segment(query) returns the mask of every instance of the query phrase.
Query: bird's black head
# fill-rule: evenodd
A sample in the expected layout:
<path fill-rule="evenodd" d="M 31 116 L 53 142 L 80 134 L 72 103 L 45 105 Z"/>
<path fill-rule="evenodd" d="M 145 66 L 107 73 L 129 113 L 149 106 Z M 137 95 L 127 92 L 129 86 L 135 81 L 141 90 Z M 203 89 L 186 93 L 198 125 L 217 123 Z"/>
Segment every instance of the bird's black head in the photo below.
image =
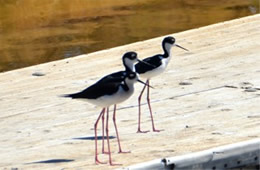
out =
<path fill-rule="evenodd" d="M 138 77 L 136 73 L 134 72 L 128 72 L 126 77 L 131 80 L 136 79 L 138 79 Z"/>
<path fill-rule="evenodd" d="M 173 45 L 175 42 L 175 38 L 170 36 L 169 36 L 165 38 L 164 37 L 163 44 L 164 44 L 168 43 Z"/>
<path fill-rule="evenodd" d="M 137 58 L 137 53 L 135 52 L 128 52 L 124 54 L 123 59 L 126 59 L 127 58 L 131 60 L 136 60 Z"/>
<path fill-rule="evenodd" d="M 128 85 L 126 86 L 131 86 L 139 80 L 138 76 L 135 72 L 129 71 L 127 71 L 127 73 L 125 77 L 124 78 L 124 84 Z"/>
<path fill-rule="evenodd" d="M 143 84 L 149 87 L 154 88 L 148 84 L 147 84 L 140 80 L 138 74 L 135 72 L 127 72 L 127 74 L 125 78 L 125 82 L 129 83 L 133 83 L 138 82 Z"/>
<path fill-rule="evenodd" d="M 133 71 L 131 72 L 135 71 L 134 64 L 135 63 L 138 61 L 137 54 L 136 52 L 128 52 L 124 54 L 122 58 L 123 64 L 125 67 L 126 71 Z"/>

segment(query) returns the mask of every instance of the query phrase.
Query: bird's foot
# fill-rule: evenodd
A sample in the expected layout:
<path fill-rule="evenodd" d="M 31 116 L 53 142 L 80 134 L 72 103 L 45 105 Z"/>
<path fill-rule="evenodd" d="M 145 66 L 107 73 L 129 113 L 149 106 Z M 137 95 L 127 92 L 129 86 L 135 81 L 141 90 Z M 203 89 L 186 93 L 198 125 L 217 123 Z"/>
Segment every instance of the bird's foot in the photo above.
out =
<path fill-rule="evenodd" d="M 95 161 L 96 165 L 101 164 L 106 164 L 106 162 L 103 162 L 99 161 L 97 157 L 96 156 Z"/>
<path fill-rule="evenodd" d="M 119 153 L 131 153 L 131 151 L 125 151 L 119 150 L 118 154 Z"/>
<path fill-rule="evenodd" d="M 145 131 L 143 131 L 139 129 L 138 128 L 137 133 L 146 133 L 151 132 L 149 130 Z"/>
<path fill-rule="evenodd" d="M 123 164 L 112 163 L 112 161 L 109 161 L 110 166 L 121 166 Z"/>
<path fill-rule="evenodd" d="M 161 130 L 153 128 L 153 132 L 160 132 L 165 130 L 163 129 L 159 129 Z"/>
<path fill-rule="evenodd" d="M 109 152 L 107 151 L 102 151 L 102 154 L 109 154 Z"/>

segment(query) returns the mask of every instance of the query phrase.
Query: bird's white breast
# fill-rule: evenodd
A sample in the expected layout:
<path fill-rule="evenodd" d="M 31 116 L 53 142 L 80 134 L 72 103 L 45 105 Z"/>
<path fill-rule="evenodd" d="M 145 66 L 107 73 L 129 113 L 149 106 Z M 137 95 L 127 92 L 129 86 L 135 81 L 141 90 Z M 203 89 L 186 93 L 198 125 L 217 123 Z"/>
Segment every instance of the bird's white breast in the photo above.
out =
<path fill-rule="evenodd" d="M 165 71 L 166 68 L 169 62 L 170 58 L 169 56 L 168 58 L 164 58 L 161 60 L 162 64 L 158 67 L 152 70 L 146 72 L 142 74 L 140 74 L 140 77 L 147 79 L 149 79 L 153 77 L 157 76 Z"/>
<path fill-rule="evenodd" d="M 129 86 L 129 90 L 127 91 L 126 91 L 120 86 L 118 91 L 115 93 L 111 95 L 105 95 L 100 97 L 96 99 L 82 99 L 88 102 L 97 106 L 103 107 L 107 107 L 112 105 L 120 103 L 126 100 L 133 94 L 134 90 L 133 86 Z"/>

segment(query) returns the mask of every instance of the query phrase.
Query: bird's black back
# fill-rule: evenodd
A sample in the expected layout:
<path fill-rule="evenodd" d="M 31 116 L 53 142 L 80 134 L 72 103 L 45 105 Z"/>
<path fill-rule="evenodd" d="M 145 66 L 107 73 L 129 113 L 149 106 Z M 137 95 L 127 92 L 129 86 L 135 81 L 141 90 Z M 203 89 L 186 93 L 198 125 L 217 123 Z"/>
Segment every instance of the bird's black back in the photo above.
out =
<path fill-rule="evenodd" d="M 72 94 L 65 95 L 64 97 L 70 97 L 74 99 L 80 98 L 85 99 L 96 99 L 105 95 L 113 95 L 111 94 L 116 93 L 120 86 L 121 82 L 113 82 L 109 83 L 97 83 L 91 86 L 80 92 Z"/>
<path fill-rule="evenodd" d="M 125 71 L 118 71 L 120 72 L 113 73 L 102 78 L 97 82 L 91 86 L 80 92 L 72 94 L 65 95 L 62 97 L 70 97 L 74 99 L 80 98 L 84 99 L 96 99 L 102 96 L 107 95 L 111 95 L 117 92 L 120 86 L 125 90 L 128 90 L 128 88 L 125 83 L 124 81 L 126 76 L 127 75 Z"/>
<path fill-rule="evenodd" d="M 116 81 L 121 82 L 119 81 L 124 81 L 125 78 L 127 74 L 126 71 L 118 71 L 120 72 L 116 72 L 108 75 L 100 79 L 97 83 L 101 82 L 105 83 L 107 82 Z"/>
<path fill-rule="evenodd" d="M 161 54 L 150 57 L 144 59 L 143 61 L 145 61 L 145 62 L 150 64 L 150 65 L 140 62 L 138 62 L 135 66 L 136 72 L 139 74 L 141 74 L 154 69 L 158 67 L 162 64 L 162 61 L 161 61 L 163 57 L 163 55 L 159 55 Z"/>

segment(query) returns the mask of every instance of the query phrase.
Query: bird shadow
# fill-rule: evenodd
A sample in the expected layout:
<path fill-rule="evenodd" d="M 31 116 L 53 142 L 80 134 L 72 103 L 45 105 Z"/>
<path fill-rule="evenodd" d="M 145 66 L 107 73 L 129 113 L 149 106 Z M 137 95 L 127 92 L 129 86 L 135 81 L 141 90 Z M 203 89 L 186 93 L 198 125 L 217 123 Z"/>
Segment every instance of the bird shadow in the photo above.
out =
<path fill-rule="evenodd" d="M 47 160 L 39 161 L 27 163 L 25 164 L 46 164 L 59 163 L 63 163 L 72 162 L 75 160 L 71 159 L 51 159 Z"/>
<path fill-rule="evenodd" d="M 90 136 L 86 137 L 80 137 L 72 138 L 72 140 L 95 140 L 95 136 Z M 97 136 L 97 140 L 102 140 L 102 136 Z M 113 136 L 109 136 L 109 139 L 114 139 L 117 137 Z M 105 137 L 104 135 L 104 139 L 107 139 L 106 135 Z"/>

